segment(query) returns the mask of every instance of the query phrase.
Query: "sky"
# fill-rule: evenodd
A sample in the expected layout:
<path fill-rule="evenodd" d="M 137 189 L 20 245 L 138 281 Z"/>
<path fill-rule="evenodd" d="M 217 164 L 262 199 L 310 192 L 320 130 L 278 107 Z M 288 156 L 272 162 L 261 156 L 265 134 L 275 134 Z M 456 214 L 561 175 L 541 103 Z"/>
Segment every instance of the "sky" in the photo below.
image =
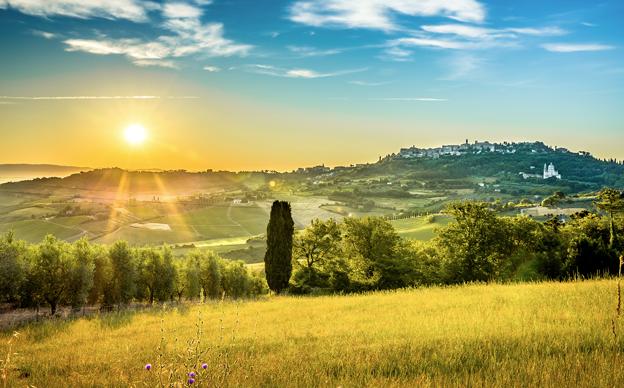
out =
<path fill-rule="evenodd" d="M 0 163 L 50 163 L 90 167 L 253 170 L 264 169 L 284 170 L 321 164 L 332 166 L 376 161 L 379 157 L 413 145 L 424 147 L 478 140 L 503 141 L 543 141 L 550 145 L 589 151 L 598 157 L 624 159 L 624 3 L 620 0 L 597 1 L 575 0 L 185 0 L 159 1 L 123 0 L 0 0 Z M 136 124 L 146 128 L 146 141 L 136 145 L 123 139 L 125 128 Z"/>

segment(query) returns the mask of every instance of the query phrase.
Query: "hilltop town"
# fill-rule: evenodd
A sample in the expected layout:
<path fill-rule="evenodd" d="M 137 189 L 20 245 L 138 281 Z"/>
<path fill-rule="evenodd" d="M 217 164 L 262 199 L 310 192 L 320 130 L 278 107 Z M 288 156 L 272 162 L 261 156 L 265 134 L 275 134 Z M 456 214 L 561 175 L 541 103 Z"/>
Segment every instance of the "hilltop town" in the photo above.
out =
<path fill-rule="evenodd" d="M 551 147 L 541 142 L 514 142 L 492 143 L 488 141 L 481 142 L 476 140 L 471 144 L 467 138 L 465 143 L 457 145 L 444 145 L 434 148 L 419 148 L 415 146 L 407 148 L 401 148 L 399 153 L 391 155 L 391 157 L 398 157 L 407 159 L 416 158 L 438 158 L 442 156 L 459 156 L 469 154 L 495 153 L 506 154 L 514 154 L 519 151 L 526 151 L 532 153 L 547 153 L 551 152 L 568 153 L 574 153 L 566 148 L 560 147 Z M 581 156 L 591 156 L 590 152 L 580 151 L 575 153 Z"/>

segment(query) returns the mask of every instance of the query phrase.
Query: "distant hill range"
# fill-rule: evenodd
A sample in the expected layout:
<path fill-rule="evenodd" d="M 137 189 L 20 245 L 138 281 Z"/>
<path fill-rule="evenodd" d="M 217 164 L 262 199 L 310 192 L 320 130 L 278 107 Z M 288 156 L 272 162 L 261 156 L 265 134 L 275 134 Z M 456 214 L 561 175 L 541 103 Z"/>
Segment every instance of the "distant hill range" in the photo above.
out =
<path fill-rule="evenodd" d="M 150 170 L 133 171 L 116 168 L 105 168 L 79 172 L 65 177 L 37 178 L 32 180 L 6 183 L 0 185 L 0 190 L 26 192 L 48 192 L 60 190 L 80 190 L 106 192 L 120 192 L 136 194 L 145 193 L 167 193 L 171 195 L 179 195 L 205 191 L 209 192 L 250 188 L 254 188 L 267 182 L 267 173 L 255 172 L 236 172 L 218 171 L 190 172 L 183 170 L 172 170 L 168 171 Z"/>
<path fill-rule="evenodd" d="M 85 167 L 67 166 L 47 164 L 0 164 L 0 183 L 10 182 L 14 182 L 46 177 L 64 177 L 83 171 L 91 170 L 91 168 Z"/>
<path fill-rule="evenodd" d="M 130 193 L 152 192 L 185 193 L 201 191 L 215 191 L 268 189 L 279 183 L 283 188 L 326 195 L 336 191 L 367 191 L 367 186 L 356 182 L 384 181 L 387 186 L 379 196 L 401 197 L 411 195 L 418 189 L 441 190 L 456 190 L 465 188 L 517 195 L 552 193 L 553 189 L 571 193 L 594 191 L 606 186 L 624 188 L 624 164 L 620 161 L 599 159 L 584 151 L 574 152 L 565 148 L 551 147 L 541 142 L 510 143 L 467 142 L 457 145 L 446 145 L 434 148 L 409 147 L 381 158 L 375 163 L 333 167 L 318 166 L 294 170 L 290 172 L 261 171 L 251 172 L 206 171 L 202 172 L 174 171 L 129 171 L 116 168 L 92 170 L 73 174 L 64 178 L 39 179 L 0 185 L 0 190 L 24 191 L 66 189 L 77 189 L 110 191 L 122 189 Z M 77 167 L 23 165 L 22 169 L 13 166 L 13 171 L 36 173 L 40 176 L 49 175 L 64 175 L 85 169 Z M 9 171 L 7 165 L 0 165 L 0 172 Z"/>

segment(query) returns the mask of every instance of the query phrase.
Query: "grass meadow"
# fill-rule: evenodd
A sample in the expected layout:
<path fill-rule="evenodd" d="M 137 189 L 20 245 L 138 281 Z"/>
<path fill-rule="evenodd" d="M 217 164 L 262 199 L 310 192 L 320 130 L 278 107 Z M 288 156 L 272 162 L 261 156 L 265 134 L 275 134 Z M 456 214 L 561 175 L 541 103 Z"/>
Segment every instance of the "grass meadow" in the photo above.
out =
<path fill-rule="evenodd" d="M 415 240 L 426 241 L 432 239 L 436 234 L 436 229 L 447 225 L 451 221 L 450 217 L 444 215 L 436 214 L 437 215 L 424 216 L 402 219 L 390 221 L 396 229 L 397 233 L 402 237 Z"/>
<path fill-rule="evenodd" d="M 224 301 L 200 305 L 186 305 L 132 313 L 116 313 L 67 321 L 50 321 L 21 328 L 17 337 L 5 332 L 0 339 L 2 358 L 11 353 L 9 362 L 3 364 L 8 386 L 156 386 L 178 382 L 185 385 L 189 371 L 197 372 L 195 386 L 283 386 L 302 387 L 325 386 L 426 386 L 559 386 L 613 387 L 624 385 L 624 325 L 616 317 L 616 282 L 611 279 L 579 282 L 439 287 L 345 296 L 301 297 L 280 296 L 245 302 Z M 153 365 L 150 371 L 144 370 L 147 363 Z"/>

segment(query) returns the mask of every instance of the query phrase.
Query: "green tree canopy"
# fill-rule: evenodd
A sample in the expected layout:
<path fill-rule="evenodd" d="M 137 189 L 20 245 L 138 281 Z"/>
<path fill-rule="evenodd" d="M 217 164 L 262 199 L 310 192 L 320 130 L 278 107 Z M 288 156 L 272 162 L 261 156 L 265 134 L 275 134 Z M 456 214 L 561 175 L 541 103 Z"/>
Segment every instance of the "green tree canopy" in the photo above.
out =
<path fill-rule="evenodd" d="M 292 255 L 294 224 L 291 213 L 291 208 L 289 203 L 284 201 L 274 201 L 271 210 L 269 222 L 267 228 L 267 250 L 264 257 L 265 267 L 265 274 L 269 288 L 274 292 L 279 293 L 288 287 L 289 282 L 292 272 Z"/>

